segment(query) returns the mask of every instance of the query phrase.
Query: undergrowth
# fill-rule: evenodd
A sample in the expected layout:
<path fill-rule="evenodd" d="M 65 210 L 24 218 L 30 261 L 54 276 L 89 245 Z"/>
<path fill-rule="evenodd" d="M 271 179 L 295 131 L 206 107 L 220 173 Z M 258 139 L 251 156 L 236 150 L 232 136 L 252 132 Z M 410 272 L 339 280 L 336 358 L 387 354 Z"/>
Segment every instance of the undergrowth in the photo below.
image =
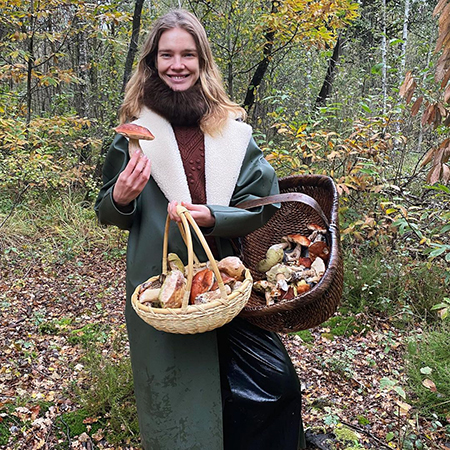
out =
<path fill-rule="evenodd" d="M 80 404 L 84 418 L 96 418 L 105 424 L 103 431 L 108 442 L 112 444 L 126 443 L 135 446 L 139 446 L 139 430 L 137 418 L 137 412 L 135 403 L 131 365 L 129 357 L 123 355 L 124 347 L 124 336 L 117 336 L 114 342 L 112 351 L 107 353 L 98 351 L 98 346 L 93 344 L 89 347 L 82 360 L 87 377 L 84 382 L 73 386 L 72 394 L 75 401 Z"/>
<path fill-rule="evenodd" d="M 424 261 L 419 261 L 399 251 L 388 251 L 379 248 L 368 250 L 362 250 L 351 248 L 344 253 L 344 282 L 343 303 L 355 312 L 381 313 L 397 319 L 397 325 L 402 326 L 425 320 L 433 322 L 436 318 L 436 314 L 431 312 L 434 305 L 443 301 L 447 287 L 442 274 L 442 268 L 437 264 L 431 265 Z"/>
<path fill-rule="evenodd" d="M 37 254 L 50 263 L 56 260 L 64 260 L 71 259 L 84 252 L 96 249 L 117 257 L 123 257 L 126 241 L 126 233 L 114 227 L 100 227 L 93 208 L 93 203 L 85 201 L 82 196 L 68 192 L 59 197 L 43 198 L 38 201 L 34 200 L 19 205 L 13 210 L 0 212 L 0 224 L 2 224 L 0 235 L 0 252 L 7 255 L 25 258 L 35 258 Z"/>
<path fill-rule="evenodd" d="M 422 412 L 430 416 L 435 414 L 444 419 L 450 416 L 450 320 L 447 320 L 425 331 L 421 334 L 414 334 L 408 343 L 406 359 L 410 387 L 414 395 L 413 400 Z"/>

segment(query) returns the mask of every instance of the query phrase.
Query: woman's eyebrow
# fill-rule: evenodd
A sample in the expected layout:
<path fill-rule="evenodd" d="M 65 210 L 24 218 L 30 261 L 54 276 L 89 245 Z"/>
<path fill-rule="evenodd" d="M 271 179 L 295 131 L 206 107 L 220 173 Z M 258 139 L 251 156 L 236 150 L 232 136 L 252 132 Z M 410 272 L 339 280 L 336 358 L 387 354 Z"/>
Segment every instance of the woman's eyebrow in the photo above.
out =
<path fill-rule="evenodd" d="M 185 48 L 187 49 L 183 49 L 182 52 L 193 52 L 197 53 L 197 49 L 193 48 Z M 160 48 L 159 50 L 158 48 L 158 53 L 165 52 L 170 52 L 174 51 L 172 49 L 168 49 Z"/>

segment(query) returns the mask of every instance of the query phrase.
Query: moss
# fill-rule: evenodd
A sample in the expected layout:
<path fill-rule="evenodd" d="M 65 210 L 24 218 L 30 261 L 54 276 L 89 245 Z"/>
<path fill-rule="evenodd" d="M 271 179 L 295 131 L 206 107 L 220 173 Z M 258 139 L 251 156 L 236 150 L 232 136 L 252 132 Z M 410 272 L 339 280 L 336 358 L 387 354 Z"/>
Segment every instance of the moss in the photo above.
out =
<path fill-rule="evenodd" d="M 357 434 L 349 428 L 345 426 L 340 426 L 342 427 L 337 427 L 334 431 L 334 433 L 336 437 L 339 441 L 357 443 L 355 442 L 359 442 L 359 438 Z"/>
<path fill-rule="evenodd" d="M 71 436 L 72 437 L 78 436 L 85 432 L 89 434 L 94 434 L 104 424 L 100 421 L 91 424 L 89 430 L 84 422 L 89 416 L 88 412 L 83 408 L 77 410 L 63 414 L 57 420 L 58 426 L 63 433 Z"/>
<path fill-rule="evenodd" d="M 311 330 L 304 330 L 293 333 L 293 334 L 297 335 L 301 338 L 304 343 L 310 343 L 314 342 L 314 338 L 310 331 Z"/>

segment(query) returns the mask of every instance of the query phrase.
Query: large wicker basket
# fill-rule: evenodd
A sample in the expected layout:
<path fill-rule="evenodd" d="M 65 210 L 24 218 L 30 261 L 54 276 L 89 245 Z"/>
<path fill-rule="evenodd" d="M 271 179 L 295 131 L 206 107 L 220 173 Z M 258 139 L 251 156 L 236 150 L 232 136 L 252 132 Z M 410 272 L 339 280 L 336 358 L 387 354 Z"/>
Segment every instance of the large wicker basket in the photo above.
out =
<path fill-rule="evenodd" d="M 309 234 L 307 225 L 313 223 L 324 226 L 328 229 L 327 237 L 330 248 L 330 255 L 326 271 L 319 283 L 308 292 L 297 297 L 267 306 L 264 297 L 253 291 L 247 304 L 240 315 L 256 325 L 267 330 L 286 333 L 312 328 L 326 321 L 336 310 L 341 298 L 343 285 L 343 264 L 340 247 L 340 240 L 338 220 L 338 195 L 335 184 L 330 177 L 317 175 L 301 175 L 279 179 L 280 195 L 242 203 L 238 206 L 245 209 L 271 203 L 280 203 L 281 207 L 265 226 L 242 238 L 242 256 L 245 266 L 249 268 L 255 280 L 260 280 L 264 275 L 256 270 L 257 263 L 264 258 L 267 250 L 271 245 L 282 241 L 281 237 L 291 233 Z"/>
<path fill-rule="evenodd" d="M 237 316 L 247 302 L 251 293 L 253 281 L 249 269 L 245 273 L 245 278 L 240 288 L 227 295 L 222 278 L 213 255 L 200 229 L 186 208 L 178 206 L 177 211 L 182 220 L 180 231 L 185 241 L 188 251 L 187 280 L 186 288 L 181 308 L 156 308 L 139 302 L 139 296 L 140 284 L 135 290 L 131 299 L 132 305 L 138 315 L 146 322 L 158 330 L 178 334 L 195 334 L 213 330 L 224 325 Z M 199 262 L 193 251 L 192 237 L 189 224 L 191 225 L 198 237 L 209 259 L 211 268 L 215 274 L 221 294 L 221 298 L 201 305 L 189 305 L 189 298 L 195 266 L 199 268 L 207 265 Z M 168 238 L 170 221 L 169 216 L 166 222 L 163 245 L 163 256 L 162 269 L 164 275 L 168 273 Z M 159 276 L 151 277 L 147 282 L 157 281 Z"/>

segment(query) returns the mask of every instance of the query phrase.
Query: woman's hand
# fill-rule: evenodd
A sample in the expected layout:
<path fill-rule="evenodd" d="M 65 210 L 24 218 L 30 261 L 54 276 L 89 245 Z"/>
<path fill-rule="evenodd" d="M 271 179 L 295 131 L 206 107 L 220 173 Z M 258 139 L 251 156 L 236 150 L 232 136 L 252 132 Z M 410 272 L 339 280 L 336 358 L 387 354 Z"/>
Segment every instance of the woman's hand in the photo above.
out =
<path fill-rule="evenodd" d="M 185 203 L 187 202 L 181 202 L 181 205 L 185 207 L 191 214 L 193 218 L 200 227 L 212 227 L 215 223 L 215 219 L 208 207 L 204 205 Z M 170 219 L 180 223 L 181 220 L 176 211 L 178 203 L 177 201 L 171 201 L 168 206 L 168 212 Z"/>
<path fill-rule="evenodd" d="M 114 202 L 120 207 L 128 206 L 142 191 L 150 178 L 151 168 L 151 164 L 148 158 L 141 152 L 136 152 L 131 158 L 123 172 L 119 176 L 113 190 L 113 196 Z"/>

